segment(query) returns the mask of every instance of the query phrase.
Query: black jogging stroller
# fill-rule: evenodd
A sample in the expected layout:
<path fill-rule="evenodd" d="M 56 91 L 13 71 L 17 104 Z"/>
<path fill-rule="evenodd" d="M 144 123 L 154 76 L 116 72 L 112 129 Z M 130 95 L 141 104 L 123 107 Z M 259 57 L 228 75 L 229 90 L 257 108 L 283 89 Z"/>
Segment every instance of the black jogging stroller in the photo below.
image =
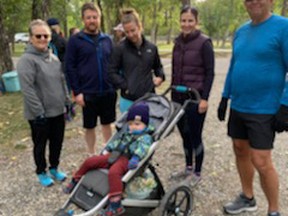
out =
<path fill-rule="evenodd" d="M 188 184 L 185 181 L 175 184 L 171 190 L 165 192 L 161 181 L 156 172 L 156 168 L 151 164 L 151 160 L 158 146 L 160 140 L 168 136 L 172 131 L 176 124 L 183 115 L 187 106 L 192 103 L 199 103 L 200 99 L 200 95 L 195 89 L 191 89 L 184 86 L 170 86 L 163 94 L 159 95 L 153 93 L 149 93 L 135 101 L 134 104 L 144 101 L 149 106 L 150 114 L 150 122 L 155 128 L 155 132 L 152 134 L 153 142 L 146 157 L 141 161 L 136 169 L 128 171 L 123 177 L 122 180 L 124 187 L 132 183 L 137 177 L 141 176 L 148 171 L 153 178 L 156 184 L 145 197 L 131 197 L 124 192 L 122 203 L 125 209 L 124 216 L 137 216 L 146 215 L 153 210 L 159 207 L 159 216 L 171 215 L 180 216 L 186 216 L 190 215 L 192 211 L 193 199 L 192 192 Z M 108 170 L 104 169 L 98 169 L 89 172 L 84 176 L 80 180 L 61 209 L 56 212 L 54 216 L 94 216 L 107 205 L 109 188 L 108 181 Z M 183 105 L 169 101 L 166 96 L 169 91 L 175 91 L 190 95 Z M 127 128 L 126 118 L 127 113 L 126 111 L 116 123 L 117 132 L 113 135 L 111 139 L 117 139 Z"/>

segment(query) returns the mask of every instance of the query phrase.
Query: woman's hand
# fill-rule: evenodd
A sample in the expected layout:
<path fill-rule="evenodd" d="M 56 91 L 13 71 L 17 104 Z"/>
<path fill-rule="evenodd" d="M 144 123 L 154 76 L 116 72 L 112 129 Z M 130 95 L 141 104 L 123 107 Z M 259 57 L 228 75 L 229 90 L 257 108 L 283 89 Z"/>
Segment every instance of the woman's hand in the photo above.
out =
<path fill-rule="evenodd" d="M 198 112 L 201 114 L 207 112 L 208 106 L 208 101 L 206 100 L 201 99 L 198 107 Z"/>
<path fill-rule="evenodd" d="M 156 87 L 160 86 L 163 81 L 164 80 L 160 77 L 154 77 L 153 80 L 153 82 Z"/>

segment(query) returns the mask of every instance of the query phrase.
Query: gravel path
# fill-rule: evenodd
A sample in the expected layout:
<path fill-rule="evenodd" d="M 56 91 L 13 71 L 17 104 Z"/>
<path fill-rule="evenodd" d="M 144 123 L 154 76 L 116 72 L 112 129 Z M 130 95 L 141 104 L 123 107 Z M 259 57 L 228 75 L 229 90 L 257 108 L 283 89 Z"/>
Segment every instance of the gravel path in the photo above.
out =
<path fill-rule="evenodd" d="M 229 60 L 228 58 L 217 58 L 216 65 L 216 76 L 210 99 L 210 109 L 208 113 L 204 133 L 204 139 L 206 152 L 203 170 L 203 179 L 197 187 L 193 188 L 194 204 L 192 216 L 223 216 L 222 205 L 240 191 L 240 187 L 235 165 L 230 139 L 226 135 L 226 124 L 218 122 L 216 118 L 216 109 L 218 105 Z M 0 216 L 51 216 L 55 211 L 61 207 L 67 198 L 62 192 L 62 184 L 56 184 L 52 187 L 48 188 L 41 187 L 37 181 L 34 171 L 31 140 L 24 143 L 27 147 L 25 150 L 17 151 L 12 155 L 8 155 L 4 156 L 0 153 L 0 167 L 1 171 L 0 180 Z M 167 181 L 169 173 L 176 169 L 182 169 L 184 163 L 180 137 L 176 129 L 169 137 L 160 142 L 160 147 L 157 151 L 153 159 L 153 163 L 158 164 L 157 171 L 164 185 L 165 189 L 169 189 L 172 183 Z M 85 149 L 85 144 L 81 127 L 81 121 L 77 120 L 67 126 L 67 130 L 69 137 L 65 141 L 61 159 L 61 169 L 65 170 L 70 177 L 71 174 L 86 156 Z M 288 209 L 287 205 L 288 201 L 287 160 L 288 148 L 287 143 L 287 134 L 277 135 L 273 157 L 280 176 L 280 203 L 282 214 L 284 216 L 288 215 Z M 259 184 L 258 178 L 255 178 L 255 194 L 259 208 L 256 213 L 244 213 L 239 216 L 266 216 L 267 204 Z M 151 214 L 157 216 L 157 211 Z"/>

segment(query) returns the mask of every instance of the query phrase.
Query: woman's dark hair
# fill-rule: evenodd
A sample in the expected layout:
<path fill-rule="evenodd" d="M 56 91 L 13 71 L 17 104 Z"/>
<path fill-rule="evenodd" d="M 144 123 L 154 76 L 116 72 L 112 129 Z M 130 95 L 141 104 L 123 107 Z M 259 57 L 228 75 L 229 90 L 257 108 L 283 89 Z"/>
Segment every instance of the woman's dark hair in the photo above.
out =
<path fill-rule="evenodd" d="M 193 14 L 197 22 L 198 20 L 198 10 L 194 7 L 188 6 L 190 5 L 186 5 L 184 6 L 183 6 L 180 12 L 180 16 L 184 13 L 191 12 L 189 13 Z"/>

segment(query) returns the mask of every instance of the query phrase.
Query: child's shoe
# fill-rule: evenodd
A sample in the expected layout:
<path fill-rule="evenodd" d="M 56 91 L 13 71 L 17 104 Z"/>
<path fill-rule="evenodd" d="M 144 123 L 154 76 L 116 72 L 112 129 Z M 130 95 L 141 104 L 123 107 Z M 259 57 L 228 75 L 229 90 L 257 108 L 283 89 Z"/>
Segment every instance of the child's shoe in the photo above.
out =
<path fill-rule="evenodd" d="M 107 208 L 100 212 L 97 216 L 119 216 L 124 214 L 125 210 L 123 206 L 121 205 L 121 201 L 116 201 L 118 202 L 109 202 L 108 206 L 107 207 Z"/>
<path fill-rule="evenodd" d="M 63 189 L 63 192 L 66 194 L 70 194 L 73 190 L 77 184 L 78 182 L 73 179 L 72 179 L 68 185 Z"/>
<path fill-rule="evenodd" d="M 45 187 L 49 187 L 53 185 L 54 183 L 53 179 L 50 177 L 44 172 L 42 173 L 37 175 L 39 180 L 40 184 Z"/>
<path fill-rule="evenodd" d="M 51 175 L 55 180 L 60 181 L 65 181 L 66 177 L 67 177 L 65 173 L 61 172 L 54 168 L 53 168 L 49 170 Z"/>

